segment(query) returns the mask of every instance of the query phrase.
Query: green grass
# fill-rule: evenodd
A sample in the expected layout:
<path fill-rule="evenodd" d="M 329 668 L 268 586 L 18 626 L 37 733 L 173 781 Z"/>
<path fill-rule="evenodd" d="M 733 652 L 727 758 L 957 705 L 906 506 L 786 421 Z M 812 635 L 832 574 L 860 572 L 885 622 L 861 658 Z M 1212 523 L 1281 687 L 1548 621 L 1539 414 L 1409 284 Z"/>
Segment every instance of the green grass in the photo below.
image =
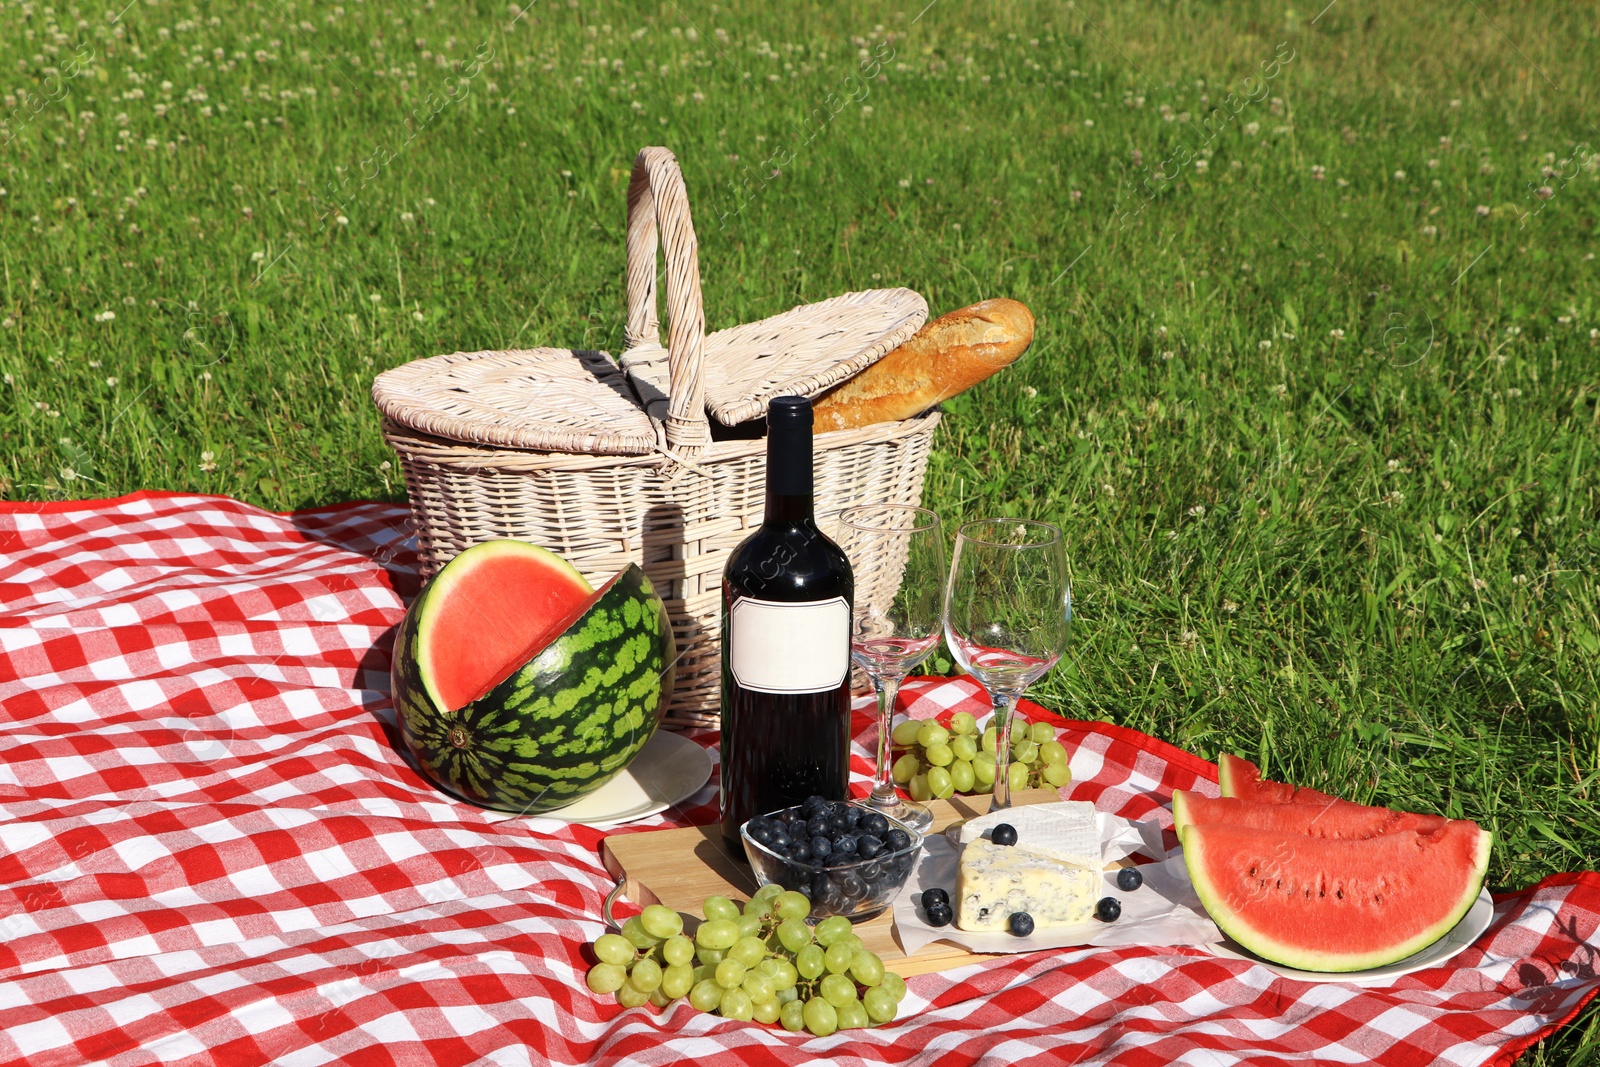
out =
<path fill-rule="evenodd" d="M 1038 341 L 1023 363 L 951 404 L 930 470 L 929 502 L 953 519 L 1007 511 L 1058 521 L 1070 537 L 1078 622 L 1070 658 L 1035 691 L 1047 705 L 1140 728 L 1209 756 L 1224 748 L 1255 756 L 1270 774 L 1367 800 L 1473 817 L 1497 831 L 1491 882 L 1515 887 L 1600 856 L 1600 337 L 1595 25 L 1582 8 L 1339 1 L 1322 12 L 1253 3 L 932 4 L 650 5 L 544 0 L 516 19 L 503 4 L 138 3 L 76 20 L 37 3 L 0 7 L 8 130 L 0 133 L 4 327 L 0 331 L 0 486 L 12 500 L 112 495 L 144 487 L 226 493 L 273 508 L 403 494 L 366 393 L 375 372 L 434 352 L 548 344 L 621 348 L 625 179 L 637 148 L 664 143 L 680 154 L 697 219 L 708 319 L 717 328 L 851 289 L 902 283 L 925 294 L 936 313 L 996 294 L 1025 300 L 1039 317 Z M 1598 1062 L 1600 1012 L 1592 1008 L 1527 1063 Z"/>

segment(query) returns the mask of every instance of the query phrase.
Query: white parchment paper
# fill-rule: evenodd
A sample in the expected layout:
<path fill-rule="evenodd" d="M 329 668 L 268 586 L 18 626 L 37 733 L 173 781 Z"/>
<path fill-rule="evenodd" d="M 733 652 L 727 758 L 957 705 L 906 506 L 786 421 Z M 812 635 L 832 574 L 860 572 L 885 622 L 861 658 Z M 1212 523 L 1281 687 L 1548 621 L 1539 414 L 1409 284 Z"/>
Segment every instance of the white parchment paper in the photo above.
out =
<path fill-rule="evenodd" d="M 1179 945 L 1204 946 L 1220 940 L 1221 933 L 1199 903 L 1180 854 L 1167 857 L 1159 825 L 1153 821 L 1138 823 L 1097 811 L 1096 821 L 1102 847 L 1102 860 L 1106 865 L 1139 852 L 1158 861 L 1139 865 L 1145 883 L 1130 893 L 1117 889 L 1114 868 L 1105 873 L 1103 895 L 1118 898 L 1123 908 L 1119 919 L 1109 924 L 1095 920 L 1085 924 L 1040 930 L 1022 939 L 1006 933 L 968 933 L 953 926 L 935 927 L 926 924 L 919 905 L 923 888 L 942 887 L 955 898 L 960 851 L 943 834 L 928 835 L 916 868 L 892 906 L 896 930 L 906 954 L 913 954 L 934 940 L 942 940 L 979 953 L 1013 953 L 1083 945 L 1103 946 L 1138 945 L 1166 946 Z"/>

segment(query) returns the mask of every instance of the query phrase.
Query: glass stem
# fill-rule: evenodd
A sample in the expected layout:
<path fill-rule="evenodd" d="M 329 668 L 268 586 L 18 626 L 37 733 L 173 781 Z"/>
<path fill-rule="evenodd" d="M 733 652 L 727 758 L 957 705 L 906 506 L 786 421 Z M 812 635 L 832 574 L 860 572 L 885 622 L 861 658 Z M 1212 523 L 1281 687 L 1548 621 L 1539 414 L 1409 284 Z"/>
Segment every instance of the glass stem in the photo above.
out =
<path fill-rule="evenodd" d="M 1011 792 L 1009 782 L 1009 767 L 1011 756 L 1010 729 L 1014 697 L 1011 693 L 991 692 L 993 711 L 992 723 L 996 730 L 995 778 L 991 810 L 1011 807 Z"/>
<path fill-rule="evenodd" d="M 892 720 L 897 694 L 904 676 L 898 675 L 880 677 L 875 675 L 873 679 L 878 701 L 879 714 L 876 771 L 877 776 L 872 795 L 872 800 L 879 803 L 892 802 L 899 798 L 892 778 Z"/>

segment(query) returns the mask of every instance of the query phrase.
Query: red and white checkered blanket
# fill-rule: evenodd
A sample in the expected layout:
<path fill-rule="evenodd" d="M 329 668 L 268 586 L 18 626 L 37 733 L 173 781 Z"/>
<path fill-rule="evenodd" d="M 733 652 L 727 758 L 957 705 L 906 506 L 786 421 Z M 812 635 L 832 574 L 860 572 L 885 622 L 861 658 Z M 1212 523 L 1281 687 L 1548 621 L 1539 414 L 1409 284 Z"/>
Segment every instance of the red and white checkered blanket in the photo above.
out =
<path fill-rule="evenodd" d="M 389 636 L 416 581 L 400 506 L 356 503 L 280 517 L 227 499 L 143 494 L 111 501 L 2 506 L 0 532 L 0 1062 L 444 1063 L 978 1063 L 1502 1063 L 1575 1014 L 1600 984 L 1600 875 L 1565 874 L 1498 900 L 1493 928 L 1449 967 L 1416 973 L 1381 991 L 1283 980 L 1262 968 L 1189 950 L 1128 948 L 1041 953 L 917 978 L 894 1024 L 816 1039 L 700 1014 L 682 1002 L 663 1014 L 600 1001 L 585 990 L 580 946 L 602 932 L 601 903 L 611 884 L 597 857 L 598 831 L 483 812 L 435 793 L 398 757 L 387 685 Z M 1127 816 L 1160 816 L 1173 788 L 1211 788 L 1213 766 L 1129 729 L 1062 722 L 1076 777 L 1070 794 Z M 969 682 L 930 680 L 910 688 L 912 714 L 986 707 Z M 652 828 L 713 818 L 714 782 L 680 809 L 649 821 Z M 868 753 L 858 749 L 856 769 L 864 789 Z"/>

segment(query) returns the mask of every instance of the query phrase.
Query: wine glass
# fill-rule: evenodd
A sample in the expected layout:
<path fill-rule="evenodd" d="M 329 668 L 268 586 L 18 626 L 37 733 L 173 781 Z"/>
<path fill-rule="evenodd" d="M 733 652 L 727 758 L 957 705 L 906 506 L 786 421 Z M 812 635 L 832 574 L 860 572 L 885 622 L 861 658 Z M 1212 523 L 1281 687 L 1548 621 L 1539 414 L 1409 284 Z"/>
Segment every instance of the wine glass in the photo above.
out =
<path fill-rule="evenodd" d="M 1024 691 L 1058 661 L 1067 644 L 1071 614 L 1071 600 L 1062 532 L 1050 524 L 1031 520 L 989 519 L 966 523 L 957 532 L 947 592 L 944 624 L 946 640 L 956 661 L 981 682 L 992 698 L 996 733 L 993 808 L 1010 807 L 1010 729 L 1013 707 Z"/>
<path fill-rule="evenodd" d="M 925 508 L 897 505 L 872 505 L 848 509 L 842 514 L 839 541 L 850 560 L 857 587 L 852 629 L 852 657 L 872 680 L 879 706 L 875 785 L 867 803 L 885 815 L 922 832 L 932 825 L 932 816 L 926 807 L 901 799 L 892 779 L 892 718 L 897 692 L 906 675 L 936 648 L 940 640 L 946 571 L 943 530 L 937 514 Z"/>

